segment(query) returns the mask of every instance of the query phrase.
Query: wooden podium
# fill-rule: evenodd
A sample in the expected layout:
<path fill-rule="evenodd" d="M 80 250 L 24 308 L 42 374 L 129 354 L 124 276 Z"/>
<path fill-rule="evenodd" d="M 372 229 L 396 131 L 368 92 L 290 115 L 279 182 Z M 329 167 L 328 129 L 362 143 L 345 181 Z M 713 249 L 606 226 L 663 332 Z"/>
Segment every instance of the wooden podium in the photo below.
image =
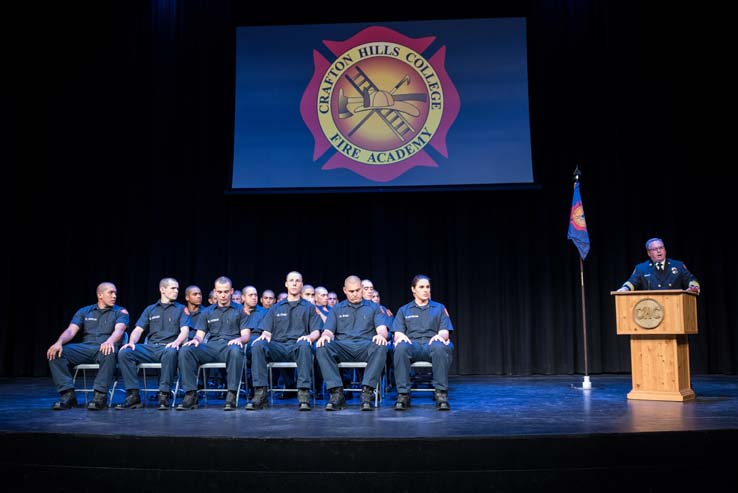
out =
<path fill-rule="evenodd" d="M 696 293 L 679 290 L 648 290 L 648 291 L 610 292 L 615 298 L 617 335 L 631 335 L 632 390 L 627 395 L 628 399 L 683 401 L 694 399 L 696 393 L 691 389 L 688 335 L 698 333 Z"/>

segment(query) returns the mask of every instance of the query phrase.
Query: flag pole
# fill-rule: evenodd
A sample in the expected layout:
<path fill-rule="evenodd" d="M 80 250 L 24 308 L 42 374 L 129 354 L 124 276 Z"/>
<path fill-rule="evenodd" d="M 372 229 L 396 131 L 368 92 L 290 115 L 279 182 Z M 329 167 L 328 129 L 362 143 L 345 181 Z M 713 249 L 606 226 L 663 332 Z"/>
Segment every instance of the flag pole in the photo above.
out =
<path fill-rule="evenodd" d="M 582 390 L 591 390 L 592 386 L 589 375 L 588 366 L 588 351 L 587 328 L 586 304 L 584 278 L 583 261 L 583 257 L 580 251 L 579 260 L 580 284 L 582 315 L 583 338 L 584 354 L 584 374 L 582 386 Z M 577 165 L 573 175 L 576 189 L 576 183 L 580 180 L 581 172 Z M 583 253 L 586 255 L 587 252 Z"/>
<path fill-rule="evenodd" d="M 580 255 L 579 260 L 580 280 L 582 312 L 583 334 L 584 356 L 584 375 L 582 387 L 583 389 L 587 390 L 592 388 L 588 370 L 588 350 L 587 333 L 585 292 L 584 283 L 583 261 Z"/>

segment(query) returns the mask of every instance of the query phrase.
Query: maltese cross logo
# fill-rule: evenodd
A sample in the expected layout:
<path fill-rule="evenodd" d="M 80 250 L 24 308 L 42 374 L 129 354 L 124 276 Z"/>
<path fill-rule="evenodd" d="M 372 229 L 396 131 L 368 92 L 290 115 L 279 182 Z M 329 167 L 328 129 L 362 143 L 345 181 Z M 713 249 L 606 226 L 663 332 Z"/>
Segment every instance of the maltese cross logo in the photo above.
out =
<path fill-rule="evenodd" d="M 323 170 L 346 168 L 372 181 L 390 182 L 415 166 L 437 167 L 435 160 L 425 149 L 428 145 L 447 159 L 446 136 L 459 111 L 460 97 L 445 69 L 445 45 L 440 48 L 427 59 L 424 52 L 436 37 L 412 39 L 388 28 L 374 26 L 365 29 L 344 41 L 322 41 L 335 57 L 331 62 L 317 51 L 313 52 L 314 72 L 301 100 L 301 114 L 315 141 L 313 160 L 317 160 L 329 152 L 333 152 L 323 166 Z"/>

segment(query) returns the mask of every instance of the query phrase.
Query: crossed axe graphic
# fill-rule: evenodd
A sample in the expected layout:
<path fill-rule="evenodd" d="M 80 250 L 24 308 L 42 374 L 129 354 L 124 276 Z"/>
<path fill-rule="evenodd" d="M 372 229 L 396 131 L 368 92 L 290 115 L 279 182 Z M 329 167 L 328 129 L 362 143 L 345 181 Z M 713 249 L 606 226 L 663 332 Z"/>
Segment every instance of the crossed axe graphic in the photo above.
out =
<path fill-rule="evenodd" d="M 410 77 L 406 75 L 389 91 L 383 91 L 376 89 L 376 85 L 367 78 L 371 86 L 362 90 L 357 85 L 347 74 L 346 77 L 355 89 L 363 95 L 357 97 L 345 96 L 342 87 L 339 91 L 338 102 L 338 117 L 342 119 L 353 117 L 357 109 L 351 111 L 348 105 L 360 104 L 363 110 L 370 110 L 365 117 L 354 126 L 348 134 L 349 137 L 358 130 L 375 112 L 383 121 L 403 142 L 404 138 L 381 111 L 388 110 L 390 114 L 398 118 L 413 132 L 415 131 L 406 119 L 402 116 L 402 111 L 392 107 L 395 101 L 418 101 L 423 102 L 427 101 L 427 95 L 423 93 L 395 94 L 402 85 L 410 83 Z M 371 103 L 380 99 L 388 105 L 371 107 Z M 412 108 L 413 116 L 420 114 L 415 107 L 408 104 L 408 109 Z"/>

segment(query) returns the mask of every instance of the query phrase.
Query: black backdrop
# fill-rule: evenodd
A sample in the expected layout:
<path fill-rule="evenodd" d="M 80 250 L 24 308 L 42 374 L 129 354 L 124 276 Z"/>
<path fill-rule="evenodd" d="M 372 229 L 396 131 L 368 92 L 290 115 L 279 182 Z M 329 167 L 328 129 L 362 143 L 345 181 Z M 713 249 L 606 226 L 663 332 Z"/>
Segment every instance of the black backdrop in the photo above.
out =
<path fill-rule="evenodd" d="M 734 156 L 720 144 L 730 136 L 716 117 L 724 113 L 723 40 L 719 13 L 653 2 L 554 1 L 492 2 L 480 9 L 456 2 L 435 11 L 425 4 L 381 10 L 322 4 L 295 10 L 256 15 L 245 1 L 145 1 L 31 4 L 9 14 L 3 42 L 8 90 L 3 93 L 4 120 L 5 200 L 10 199 L 3 244 L 7 247 L 0 339 L 0 376 L 48 375 L 45 352 L 80 306 L 95 302 L 94 287 L 104 279 L 116 282 L 121 303 L 137 318 L 144 307 L 158 298 L 158 279 L 174 275 L 182 287 L 195 282 L 207 292 L 218 275 L 229 275 L 237 287 L 250 284 L 279 291 L 288 270 L 299 269 L 307 282 L 337 290 L 348 273 L 371 278 L 392 310 L 410 300 L 409 283 L 413 274 L 426 273 L 433 279 L 433 297 L 448 306 L 455 326 L 455 373 L 515 375 L 583 373 L 584 365 L 577 251 L 566 236 L 571 195 L 571 174 L 577 164 L 583 169 L 582 192 L 592 246 L 585 268 L 590 373 L 630 371 L 628 338 L 615 335 L 612 291 L 627 278 L 634 264 L 645 259 L 644 241 L 653 235 L 664 238 L 670 257 L 683 259 L 704 285 L 698 305 L 700 333 L 690 337 L 693 373 L 737 373 L 738 365 L 736 265 L 732 261 Z M 498 16 L 527 16 L 533 157 L 538 189 L 517 190 L 315 195 L 227 195 L 232 149 L 234 86 L 234 29 L 235 25 Z"/>

